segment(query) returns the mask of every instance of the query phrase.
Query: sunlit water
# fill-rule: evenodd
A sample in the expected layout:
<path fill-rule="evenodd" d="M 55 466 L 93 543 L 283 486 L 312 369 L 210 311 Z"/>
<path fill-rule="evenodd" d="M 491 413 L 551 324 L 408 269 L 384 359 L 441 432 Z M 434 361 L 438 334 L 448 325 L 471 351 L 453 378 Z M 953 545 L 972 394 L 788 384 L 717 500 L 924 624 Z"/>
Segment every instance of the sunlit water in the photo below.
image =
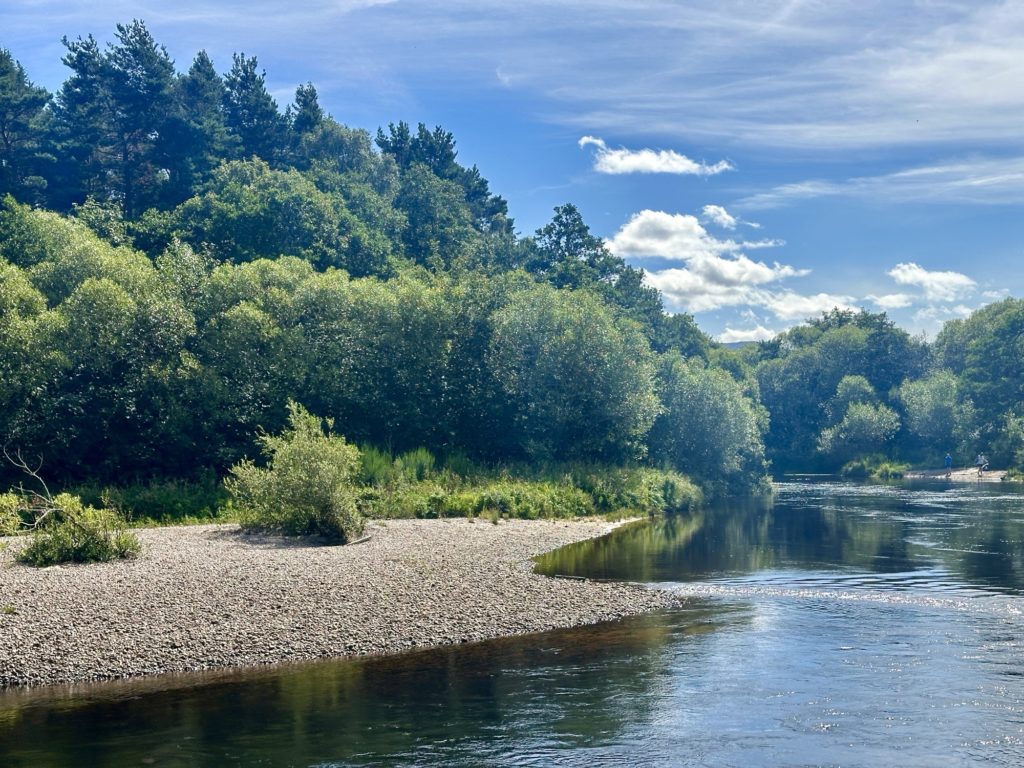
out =
<path fill-rule="evenodd" d="M 1024 496 L 999 486 L 871 486 L 796 482 L 780 484 L 774 502 L 739 504 L 654 524 L 633 526 L 541 559 L 545 573 L 648 582 L 686 595 L 688 608 L 598 627 L 371 660 L 325 663 L 244 674 L 184 677 L 0 695 L 0 766 L 361 766 L 365 765 L 652 766 L 1020 766 L 1024 759 Z"/>

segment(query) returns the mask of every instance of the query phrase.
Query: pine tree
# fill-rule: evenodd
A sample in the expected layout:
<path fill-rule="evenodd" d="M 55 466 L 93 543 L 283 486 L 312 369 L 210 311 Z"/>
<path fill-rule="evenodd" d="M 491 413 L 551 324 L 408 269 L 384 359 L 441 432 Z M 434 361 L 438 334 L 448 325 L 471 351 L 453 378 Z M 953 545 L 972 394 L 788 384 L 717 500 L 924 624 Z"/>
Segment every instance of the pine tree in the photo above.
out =
<path fill-rule="evenodd" d="M 0 198 L 9 193 L 22 200 L 28 200 L 38 194 L 45 183 L 39 175 L 39 168 L 42 157 L 39 138 L 40 126 L 44 108 L 51 98 L 46 89 L 34 86 L 27 76 L 21 64 L 5 49 L 0 49 Z"/>
<path fill-rule="evenodd" d="M 240 142 L 241 156 L 247 158 L 255 155 L 273 164 L 284 152 L 287 125 L 285 118 L 278 110 L 277 104 L 266 89 L 265 81 L 266 73 L 257 71 L 258 63 L 256 57 L 246 57 L 244 53 L 235 53 L 232 68 L 225 78 L 226 93 L 225 108 L 227 126 Z"/>

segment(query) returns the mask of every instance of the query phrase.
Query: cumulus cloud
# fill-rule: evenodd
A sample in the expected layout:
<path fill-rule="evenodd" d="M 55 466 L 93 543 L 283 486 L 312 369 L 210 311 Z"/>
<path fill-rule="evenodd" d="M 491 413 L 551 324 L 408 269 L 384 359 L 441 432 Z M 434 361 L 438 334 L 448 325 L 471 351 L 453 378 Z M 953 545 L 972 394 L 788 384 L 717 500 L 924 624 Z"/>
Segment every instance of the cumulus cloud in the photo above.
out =
<path fill-rule="evenodd" d="M 759 324 L 750 329 L 735 329 L 727 325 L 725 331 L 719 334 L 716 338 L 720 343 L 734 343 L 767 341 L 776 336 L 778 332 L 773 331 Z"/>
<path fill-rule="evenodd" d="M 705 205 L 702 210 L 702 217 L 704 221 L 709 222 L 726 229 L 735 229 L 739 221 L 723 207 L 716 205 Z"/>
<path fill-rule="evenodd" d="M 898 264 L 886 274 L 892 277 L 898 284 L 915 286 L 921 288 L 927 301 L 935 301 L 950 302 L 955 301 L 972 292 L 976 286 L 976 282 L 964 274 L 951 271 L 930 271 L 912 262 Z"/>
<path fill-rule="evenodd" d="M 822 293 L 806 296 L 780 286 L 781 281 L 808 275 L 810 271 L 774 262 L 770 264 L 752 259 L 742 251 L 749 248 L 777 245 L 778 241 L 739 242 L 729 239 L 718 239 L 706 231 L 697 218 L 691 215 L 645 210 L 632 216 L 606 244 L 616 255 L 636 261 L 655 259 L 679 262 L 682 266 L 646 271 L 645 281 L 661 292 L 670 311 L 704 312 L 727 307 L 752 306 L 766 308 L 780 320 L 803 319 L 836 307 L 851 308 L 854 298 Z"/>
<path fill-rule="evenodd" d="M 756 229 L 762 228 L 759 223 L 742 219 L 730 212 L 722 206 L 709 204 L 702 207 L 701 222 L 714 225 L 724 229 L 733 230 L 739 225 Z M 772 247 L 784 244 L 782 240 L 762 241 Z M 746 243 L 746 248 L 757 247 L 755 243 Z"/>
<path fill-rule="evenodd" d="M 658 150 L 646 149 L 632 150 L 624 148 L 611 149 L 602 139 L 591 136 L 584 136 L 577 141 L 581 148 L 592 146 L 596 147 L 594 169 L 606 174 L 655 173 L 708 176 L 735 169 L 732 164 L 724 160 L 711 164 L 696 161 L 672 150 Z"/>
<path fill-rule="evenodd" d="M 875 295 L 868 295 L 866 298 L 878 307 L 884 310 L 889 310 L 905 308 L 909 306 L 913 303 L 913 297 L 904 293 L 893 293 L 895 294 Z"/>
<path fill-rule="evenodd" d="M 779 319 L 796 321 L 818 316 L 835 308 L 843 310 L 854 310 L 856 301 L 854 297 L 824 293 L 820 293 L 812 295 L 804 295 L 788 290 L 780 293 L 773 293 L 765 299 L 763 306 L 772 311 Z"/>

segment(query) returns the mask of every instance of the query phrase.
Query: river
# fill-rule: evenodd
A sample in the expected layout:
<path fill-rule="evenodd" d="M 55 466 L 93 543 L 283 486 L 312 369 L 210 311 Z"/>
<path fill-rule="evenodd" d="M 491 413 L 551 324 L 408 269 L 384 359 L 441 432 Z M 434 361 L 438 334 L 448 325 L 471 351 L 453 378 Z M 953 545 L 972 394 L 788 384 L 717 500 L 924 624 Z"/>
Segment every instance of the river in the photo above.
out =
<path fill-rule="evenodd" d="M 774 499 L 729 503 L 688 516 L 634 525 L 541 558 L 538 567 L 547 574 L 640 581 L 676 591 L 687 599 L 685 608 L 607 625 L 373 659 L 336 661 L 243 673 L 173 676 L 119 683 L 10 692 L 0 695 L 0 765 L 10 768 L 60 766 L 586 766 L 1020 766 L 1024 761 L 1024 501 L 1020 486 L 919 484 L 865 485 L 796 479 L 778 484 Z"/>

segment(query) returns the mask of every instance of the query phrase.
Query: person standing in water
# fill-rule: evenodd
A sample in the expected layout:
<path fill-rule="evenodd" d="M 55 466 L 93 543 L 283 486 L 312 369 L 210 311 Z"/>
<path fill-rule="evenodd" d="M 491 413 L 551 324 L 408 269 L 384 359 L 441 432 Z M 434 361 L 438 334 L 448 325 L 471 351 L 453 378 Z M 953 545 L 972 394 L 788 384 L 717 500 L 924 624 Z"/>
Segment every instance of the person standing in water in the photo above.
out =
<path fill-rule="evenodd" d="M 948 480 L 951 476 L 952 466 L 953 460 L 951 454 L 947 453 L 945 456 L 944 460 L 946 476 Z"/>

